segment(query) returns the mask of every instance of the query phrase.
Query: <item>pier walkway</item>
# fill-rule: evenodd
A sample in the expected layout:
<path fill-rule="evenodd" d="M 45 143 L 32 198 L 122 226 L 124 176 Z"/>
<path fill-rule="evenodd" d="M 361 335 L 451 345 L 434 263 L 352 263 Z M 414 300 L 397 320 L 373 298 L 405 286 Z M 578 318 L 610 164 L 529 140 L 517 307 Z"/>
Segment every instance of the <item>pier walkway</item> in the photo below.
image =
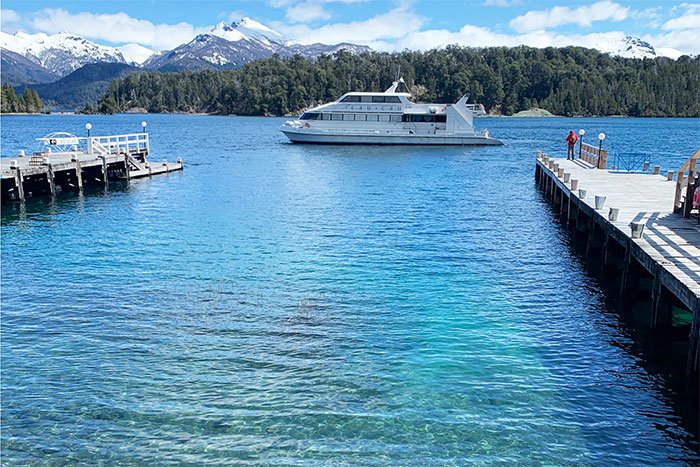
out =
<path fill-rule="evenodd" d="M 2 201 L 22 201 L 28 197 L 46 195 L 55 196 L 57 191 L 81 191 L 84 184 L 107 184 L 109 180 L 126 180 L 182 170 L 183 164 L 181 158 L 174 162 L 152 162 L 147 159 L 150 151 L 148 133 L 80 138 L 68 133 L 55 133 L 38 139 L 44 146 L 42 150 L 26 156 L 22 150 L 16 158 L 0 158 L 0 176 Z"/>
<path fill-rule="evenodd" d="M 535 176 L 538 184 L 564 221 L 585 244 L 586 256 L 600 258 L 606 278 L 616 280 L 621 300 L 629 298 L 635 299 L 644 293 L 641 283 L 651 284 L 651 329 L 655 332 L 671 331 L 674 324 L 685 321 L 674 316 L 680 308 L 693 315 L 687 326 L 688 357 L 687 374 L 697 378 L 700 359 L 698 342 L 700 333 L 700 224 L 694 219 L 686 218 L 674 212 L 674 199 L 676 184 L 671 177 L 653 174 L 615 172 L 597 168 L 583 159 L 571 160 L 554 158 L 538 153 Z"/>

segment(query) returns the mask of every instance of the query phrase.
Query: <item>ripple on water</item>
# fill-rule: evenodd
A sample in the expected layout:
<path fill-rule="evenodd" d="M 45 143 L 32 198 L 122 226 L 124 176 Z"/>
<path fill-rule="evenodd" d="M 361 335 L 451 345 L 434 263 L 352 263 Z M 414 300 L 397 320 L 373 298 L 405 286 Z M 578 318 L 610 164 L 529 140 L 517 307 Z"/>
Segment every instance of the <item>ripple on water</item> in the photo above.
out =
<path fill-rule="evenodd" d="M 571 253 L 567 238 L 533 187 L 531 162 L 536 145 L 553 153 L 552 135 L 566 132 L 572 121 L 489 119 L 489 129 L 507 140 L 504 148 L 446 148 L 310 147 L 288 145 L 276 130 L 280 120 L 149 115 L 149 128 L 158 157 L 185 157 L 186 171 L 84 195 L 2 209 L 2 451 L 7 463 L 154 463 L 415 465 L 450 464 L 656 465 L 698 462 L 664 378 L 649 372 L 631 348 L 630 331 L 605 304 L 599 286 Z M 623 148 L 643 133 L 665 133 L 674 157 L 691 149 L 687 120 L 578 119 L 588 131 L 605 130 L 615 148 Z M 14 151 L 22 135 L 50 132 L 60 126 L 80 133 L 82 117 L 3 118 L 2 146 Z M 96 116 L 92 124 L 108 133 L 129 130 L 142 116 Z"/>

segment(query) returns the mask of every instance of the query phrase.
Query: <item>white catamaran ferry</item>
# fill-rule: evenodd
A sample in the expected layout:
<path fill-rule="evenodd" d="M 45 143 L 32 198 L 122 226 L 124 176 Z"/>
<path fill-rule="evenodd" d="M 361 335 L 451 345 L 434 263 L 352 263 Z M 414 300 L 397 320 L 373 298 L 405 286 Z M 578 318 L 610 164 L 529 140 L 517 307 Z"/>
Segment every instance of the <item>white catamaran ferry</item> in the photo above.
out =
<path fill-rule="evenodd" d="M 402 78 L 392 84 L 385 92 L 350 92 L 340 97 L 337 101 L 317 107 L 305 112 L 296 120 L 285 122 L 281 130 L 293 143 L 352 144 L 429 145 L 503 145 L 501 141 L 491 137 L 488 131 L 477 131 L 473 125 L 474 115 L 485 115 L 484 106 L 475 104 L 467 104 L 468 94 L 453 104 L 417 104 L 410 101 L 410 93 L 397 91 L 399 84 L 404 82 Z"/>

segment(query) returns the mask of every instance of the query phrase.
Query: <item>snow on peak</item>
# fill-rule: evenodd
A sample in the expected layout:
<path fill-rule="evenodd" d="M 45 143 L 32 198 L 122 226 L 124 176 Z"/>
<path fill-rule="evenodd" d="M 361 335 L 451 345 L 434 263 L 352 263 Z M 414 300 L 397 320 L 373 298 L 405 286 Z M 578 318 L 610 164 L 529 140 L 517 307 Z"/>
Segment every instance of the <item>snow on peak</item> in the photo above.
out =
<path fill-rule="evenodd" d="M 149 58 L 154 55 L 154 51 L 146 47 L 134 43 L 130 43 L 117 47 L 122 54 L 124 58 L 127 63 L 143 64 Z"/>
<path fill-rule="evenodd" d="M 233 27 L 223 22 L 220 22 L 211 29 L 211 34 L 232 42 L 234 42 L 247 38 L 244 34 Z"/>
<path fill-rule="evenodd" d="M 211 34 L 232 42 L 243 40 L 255 40 L 269 46 L 273 43 L 281 43 L 283 38 L 281 34 L 258 22 L 247 17 L 243 17 L 240 21 L 235 21 L 230 24 L 220 22 L 213 27 L 210 32 Z"/>
<path fill-rule="evenodd" d="M 276 31 L 248 17 L 243 17 L 240 21 L 232 23 L 232 26 L 237 27 L 240 29 L 259 32 L 269 38 L 278 40 L 282 38 L 282 35 Z"/>
<path fill-rule="evenodd" d="M 626 36 L 625 38 L 615 42 L 596 44 L 596 48 L 608 54 L 628 58 L 636 58 L 640 59 L 645 58 L 653 58 L 657 57 L 657 53 L 652 45 L 636 36 Z"/>
<path fill-rule="evenodd" d="M 0 31 L 0 47 L 22 55 L 45 67 L 50 71 L 60 75 L 64 75 L 71 72 L 87 63 L 102 61 L 123 63 L 125 61 L 121 51 L 116 48 L 96 44 L 89 41 L 80 36 L 65 32 L 49 35 L 41 33 L 33 34 L 18 32 L 12 35 Z"/>

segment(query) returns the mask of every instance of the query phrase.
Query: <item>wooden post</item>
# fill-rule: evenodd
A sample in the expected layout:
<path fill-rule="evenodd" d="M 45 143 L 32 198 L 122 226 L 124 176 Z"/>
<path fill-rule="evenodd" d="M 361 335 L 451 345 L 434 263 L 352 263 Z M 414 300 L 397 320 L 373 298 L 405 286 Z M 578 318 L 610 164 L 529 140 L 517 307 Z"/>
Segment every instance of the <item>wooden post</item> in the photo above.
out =
<path fill-rule="evenodd" d="M 23 185 L 24 181 L 23 176 L 20 169 L 19 166 L 16 170 L 15 179 L 15 183 L 17 188 L 19 200 L 24 202 L 25 198 L 24 187 Z"/>
<path fill-rule="evenodd" d="M 108 175 L 107 171 L 108 167 L 105 154 L 103 155 L 99 157 L 103 158 L 102 159 L 102 164 L 103 182 L 106 186 L 108 183 Z"/>
<path fill-rule="evenodd" d="M 77 187 L 79 192 L 82 192 L 83 188 L 82 171 L 81 164 L 79 160 L 74 161 L 76 165 L 75 172 L 76 170 Z"/>
<path fill-rule="evenodd" d="M 652 290 L 652 316 L 651 329 L 655 332 L 664 332 L 669 330 L 672 324 L 672 313 L 673 309 L 672 304 L 665 300 L 665 295 L 663 292 L 661 281 L 658 272 L 655 275 Z"/>
<path fill-rule="evenodd" d="M 610 244 L 610 237 L 606 228 L 603 232 L 603 238 L 601 250 L 602 261 L 601 268 L 601 273 L 603 278 L 607 277 L 606 276 L 608 260 Z"/>
<path fill-rule="evenodd" d="M 48 164 L 47 173 L 47 178 L 49 186 L 50 193 L 52 197 L 55 197 L 56 193 L 54 175 L 53 169 L 51 164 Z"/>
<path fill-rule="evenodd" d="M 693 316 L 690 333 L 689 340 L 686 376 L 692 381 L 694 376 L 697 382 L 697 377 L 700 372 L 700 300 L 696 300 L 696 305 L 694 310 L 692 310 Z"/>
<path fill-rule="evenodd" d="M 128 154 L 124 154 L 124 164 L 125 176 L 128 181 L 130 178 L 129 162 L 128 158 L 129 158 Z"/>

